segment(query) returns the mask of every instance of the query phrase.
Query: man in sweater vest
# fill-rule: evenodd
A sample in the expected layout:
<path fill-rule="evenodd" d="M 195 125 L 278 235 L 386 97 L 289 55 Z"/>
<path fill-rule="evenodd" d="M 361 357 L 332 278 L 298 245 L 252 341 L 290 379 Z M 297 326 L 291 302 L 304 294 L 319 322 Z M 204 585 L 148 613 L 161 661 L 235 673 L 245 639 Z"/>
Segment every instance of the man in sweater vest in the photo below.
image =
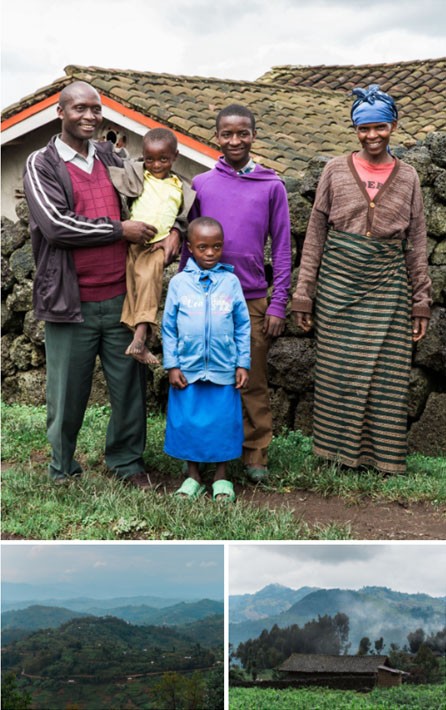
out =
<path fill-rule="evenodd" d="M 153 237 L 157 230 L 144 222 L 122 220 L 120 199 L 108 176 L 107 166 L 123 164 L 110 143 L 95 143 L 91 140 L 102 119 L 101 100 L 96 90 L 87 83 L 76 81 L 62 90 L 57 111 L 62 124 L 61 134 L 52 138 L 47 146 L 29 156 L 24 173 L 24 189 L 30 212 L 30 229 L 36 268 L 33 299 L 36 318 L 44 320 L 47 375 L 47 435 L 53 451 L 48 473 L 54 482 L 63 483 L 82 473 L 81 465 L 74 458 L 78 433 L 81 428 L 90 393 L 96 359 L 99 355 L 109 391 L 111 414 L 106 435 L 105 458 L 108 468 L 123 480 L 143 487 L 149 484 L 143 461 L 146 430 L 146 368 L 124 352 L 131 341 L 131 332 L 119 323 L 126 289 L 125 274 L 127 243 L 141 244 Z M 174 234 L 168 248 L 174 252 L 179 246 L 179 235 Z"/>

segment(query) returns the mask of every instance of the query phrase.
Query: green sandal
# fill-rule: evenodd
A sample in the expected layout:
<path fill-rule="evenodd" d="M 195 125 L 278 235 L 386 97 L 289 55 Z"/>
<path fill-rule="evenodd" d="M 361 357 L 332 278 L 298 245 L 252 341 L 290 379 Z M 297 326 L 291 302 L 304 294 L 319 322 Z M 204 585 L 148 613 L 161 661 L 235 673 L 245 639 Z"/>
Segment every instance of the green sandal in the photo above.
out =
<path fill-rule="evenodd" d="M 212 497 L 213 501 L 226 500 L 230 502 L 235 501 L 236 497 L 233 486 L 232 482 L 225 479 L 213 481 L 212 488 L 213 493 Z M 219 495 L 222 498 L 218 498 Z"/>
<path fill-rule="evenodd" d="M 175 491 L 174 495 L 179 497 L 183 497 L 188 498 L 192 500 L 198 498 L 205 493 L 206 488 L 204 484 L 199 483 L 194 479 L 188 476 L 183 482 L 179 489 Z"/>

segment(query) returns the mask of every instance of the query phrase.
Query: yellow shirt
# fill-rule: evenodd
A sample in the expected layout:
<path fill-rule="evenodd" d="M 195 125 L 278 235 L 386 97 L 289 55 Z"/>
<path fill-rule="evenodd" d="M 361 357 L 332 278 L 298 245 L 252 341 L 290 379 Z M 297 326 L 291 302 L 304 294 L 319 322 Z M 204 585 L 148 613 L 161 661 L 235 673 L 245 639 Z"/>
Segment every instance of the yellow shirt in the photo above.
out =
<path fill-rule="evenodd" d="M 180 210 L 183 197 L 182 182 L 177 176 L 171 175 L 164 179 L 158 179 L 145 169 L 143 190 L 140 196 L 133 201 L 130 211 L 130 219 L 142 221 L 156 227 L 158 231 L 157 235 L 152 239 L 151 243 L 157 242 L 165 238 L 169 233 Z"/>

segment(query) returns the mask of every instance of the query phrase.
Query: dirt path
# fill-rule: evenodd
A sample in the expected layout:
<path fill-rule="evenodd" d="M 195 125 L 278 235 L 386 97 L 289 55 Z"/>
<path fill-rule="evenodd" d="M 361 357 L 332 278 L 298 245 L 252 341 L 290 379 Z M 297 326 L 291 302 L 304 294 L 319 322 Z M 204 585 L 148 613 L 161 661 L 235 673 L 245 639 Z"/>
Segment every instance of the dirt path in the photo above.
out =
<path fill-rule="evenodd" d="M 349 525 L 352 539 L 377 540 L 446 540 L 446 506 L 437 507 L 427 503 L 402 504 L 397 502 L 376 501 L 371 499 L 364 499 L 359 503 L 349 503 L 339 496 L 324 497 L 315 493 L 300 489 L 282 494 L 266 492 L 260 486 L 244 487 L 234 484 L 238 500 L 273 510 L 286 508 L 292 510 L 296 518 L 304 522 L 312 528 L 317 525 L 325 527 L 330 524 Z M 168 492 L 173 492 L 174 486 L 165 487 L 165 477 L 158 478 L 156 474 L 150 474 L 153 486 L 158 485 Z"/>
<path fill-rule="evenodd" d="M 256 489 L 239 492 L 239 498 L 260 506 L 265 506 L 274 509 L 286 506 L 293 511 L 295 515 L 310 526 L 334 523 L 350 526 L 353 539 L 386 540 L 431 540 L 446 539 L 446 506 L 438 507 L 423 503 L 401 504 L 394 502 L 378 502 L 364 499 L 360 504 L 349 504 L 343 499 L 335 496 L 327 498 L 304 490 L 300 490 L 285 494 L 267 493 Z"/>

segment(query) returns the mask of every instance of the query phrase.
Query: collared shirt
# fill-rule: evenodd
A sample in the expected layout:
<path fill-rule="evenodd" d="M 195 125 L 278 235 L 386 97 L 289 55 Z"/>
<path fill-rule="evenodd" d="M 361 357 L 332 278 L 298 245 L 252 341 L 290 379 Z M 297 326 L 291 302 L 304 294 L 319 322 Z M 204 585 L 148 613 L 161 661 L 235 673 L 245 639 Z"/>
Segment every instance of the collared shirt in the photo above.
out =
<path fill-rule="evenodd" d="M 237 174 L 241 175 L 250 173 L 254 170 L 256 165 L 253 159 L 251 158 L 250 158 L 248 163 L 241 169 L 237 171 Z"/>
<path fill-rule="evenodd" d="M 255 161 L 251 158 L 250 158 L 248 162 L 244 167 L 237 171 L 235 172 L 239 175 L 246 174 L 250 173 L 255 169 L 256 165 Z M 227 165 L 232 168 L 232 167 L 223 157 L 223 160 L 226 164 Z"/>
<path fill-rule="evenodd" d="M 65 162 L 71 162 L 86 173 L 91 174 L 93 170 L 95 155 L 96 157 L 96 150 L 92 141 L 88 140 L 88 153 L 86 157 L 77 152 L 67 144 L 61 140 L 58 135 L 55 140 L 55 147 L 62 160 Z"/>
<path fill-rule="evenodd" d="M 172 174 L 163 179 L 157 178 L 145 169 L 144 177 L 142 194 L 133 201 L 130 212 L 130 219 L 142 221 L 157 227 L 157 233 L 150 243 L 154 243 L 162 240 L 168 235 L 180 210 L 183 198 L 182 182 L 177 176 Z"/>

